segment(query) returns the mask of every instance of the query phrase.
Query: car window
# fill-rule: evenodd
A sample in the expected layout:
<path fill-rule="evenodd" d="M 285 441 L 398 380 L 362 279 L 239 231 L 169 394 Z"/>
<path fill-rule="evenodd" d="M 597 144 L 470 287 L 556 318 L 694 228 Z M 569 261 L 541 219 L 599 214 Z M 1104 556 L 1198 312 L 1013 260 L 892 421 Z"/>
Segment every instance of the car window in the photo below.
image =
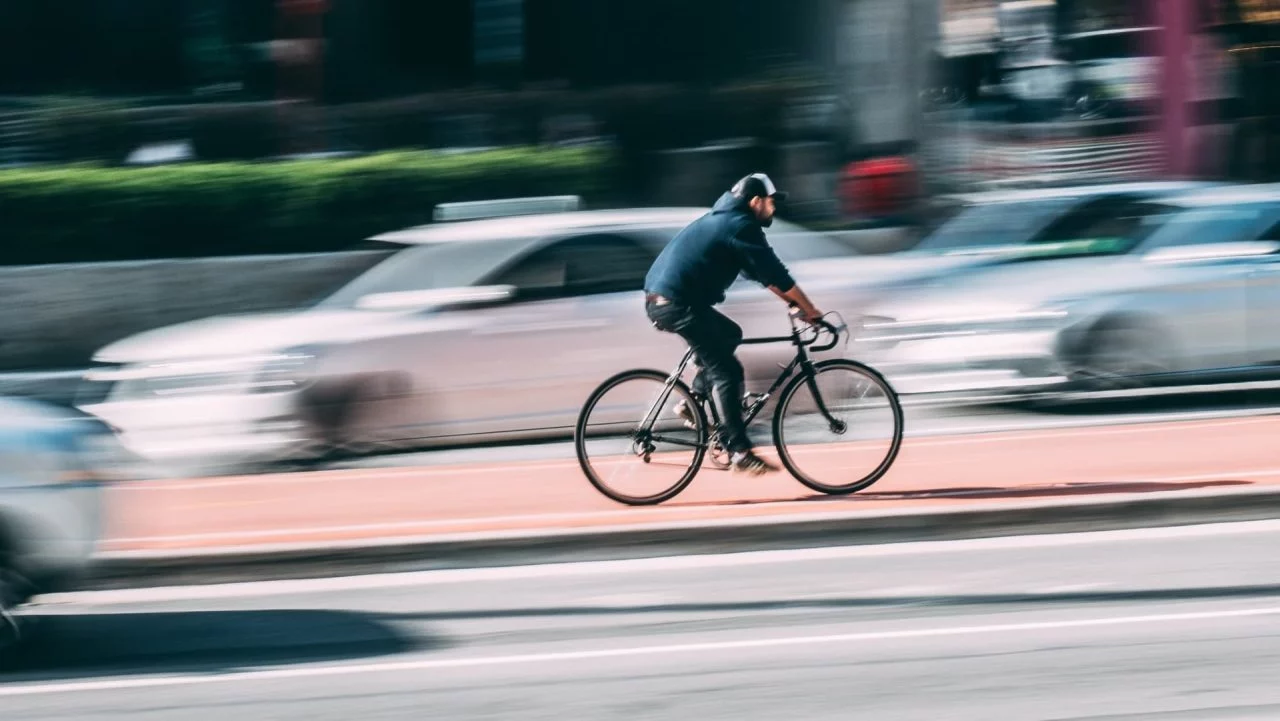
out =
<path fill-rule="evenodd" d="M 1089 255 L 1111 255 L 1128 253 L 1154 233 L 1165 220 L 1176 212 L 1173 208 L 1158 203 L 1112 198 L 1106 198 L 1090 202 L 1056 220 L 1030 242 L 1025 250 L 1017 255 L 1019 259 L 1070 257 Z"/>
<path fill-rule="evenodd" d="M 519 298 L 529 300 L 570 297 L 641 290 L 646 273 L 653 260 L 653 254 L 634 240 L 621 235 L 595 234 L 564 239 L 531 254 L 495 277 L 494 284 L 515 286 Z"/>
<path fill-rule="evenodd" d="M 1064 197 L 1040 200 L 973 205 L 957 213 L 918 243 L 909 253 L 914 255 L 929 254 L 944 254 L 969 248 L 1026 243 L 1052 218 L 1066 211 L 1077 199 Z"/>
<path fill-rule="evenodd" d="M 1260 237 L 1261 240 L 1272 241 L 1280 241 L 1280 222 L 1276 222 L 1264 233 Z"/>
<path fill-rule="evenodd" d="M 531 241 L 527 239 L 496 239 L 489 241 L 462 242 L 410 247 L 394 254 L 352 280 L 320 303 L 320 307 L 341 308 L 355 308 L 362 297 L 377 293 L 444 289 L 477 285 L 485 275 L 490 273 L 510 258 L 517 256 Z"/>
<path fill-rule="evenodd" d="M 1276 219 L 1277 205 L 1272 203 L 1250 203 L 1244 204 L 1186 208 L 1166 218 L 1144 244 L 1145 249 L 1243 241 L 1258 239 Z"/>

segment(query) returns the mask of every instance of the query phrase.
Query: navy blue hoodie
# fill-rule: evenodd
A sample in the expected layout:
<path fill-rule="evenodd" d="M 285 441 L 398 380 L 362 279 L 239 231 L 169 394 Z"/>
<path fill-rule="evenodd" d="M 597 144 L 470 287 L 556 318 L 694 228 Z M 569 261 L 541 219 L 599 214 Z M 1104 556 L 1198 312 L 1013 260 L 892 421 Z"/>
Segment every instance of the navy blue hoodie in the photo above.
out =
<path fill-rule="evenodd" d="M 773 286 L 784 293 L 796 286 L 792 276 L 767 243 L 763 229 L 745 200 L 726 192 L 714 205 L 711 212 L 696 220 L 677 234 L 658 256 L 646 277 L 645 291 L 663 296 L 687 306 L 713 306 L 725 300 L 725 293 L 740 274 L 765 286 Z"/>

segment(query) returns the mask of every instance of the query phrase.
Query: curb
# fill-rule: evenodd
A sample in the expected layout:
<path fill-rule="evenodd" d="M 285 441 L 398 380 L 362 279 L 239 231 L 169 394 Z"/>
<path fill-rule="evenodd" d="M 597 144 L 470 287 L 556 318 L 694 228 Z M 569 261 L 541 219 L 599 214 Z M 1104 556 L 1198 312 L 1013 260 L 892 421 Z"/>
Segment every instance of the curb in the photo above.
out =
<path fill-rule="evenodd" d="M 1077 501 L 868 513 L 846 512 L 629 526 L 445 535 L 314 545 L 277 545 L 214 549 L 193 552 L 135 551 L 100 554 L 93 574 L 78 586 L 82 590 L 104 590 L 152 585 L 175 585 L 308 578 L 339 575 L 648 558 L 661 556 L 966 539 L 1030 534 L 1063 533 L 1280 519 L 1280 487 L 1211 492 L 1143 493 Z"/>

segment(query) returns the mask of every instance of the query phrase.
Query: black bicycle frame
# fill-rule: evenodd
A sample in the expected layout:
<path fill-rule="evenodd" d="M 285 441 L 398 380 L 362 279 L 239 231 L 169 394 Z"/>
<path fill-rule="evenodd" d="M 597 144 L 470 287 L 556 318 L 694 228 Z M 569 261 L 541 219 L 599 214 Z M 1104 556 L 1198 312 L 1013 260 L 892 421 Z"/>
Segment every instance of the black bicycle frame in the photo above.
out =
<path fill-rule="evenodd" d="M 801 331 L 797 328 L 788 336 L 765 337 L 742 340 L 741 345 L 759 345 L 781 343 L 792 343 L 796 349 L 796 356 L 782 371 L 767 391 L 756 400 L 744 413 L 744 425 L 750 425 L 763 409 L 769 399 L 792 375 L 798 368 L 805 374 L 807 383 L 821 413 L 833 429 L 844 426 L 842 422 L 832 417 L 818 390 L 812 361 L 807 348 L 815 344 L 817 339 L 807 342 L 800 338 Z M 677 367 L 668 377 L 662 393 L 646 414 L 637 432 L 637 437 L 649 434 L 658 412 L 665 404 L 672 390 L 694 358 L 694 350 L 688 349 Z M 649 439 L 690 447 L 699 447 L 705 444 L 656 436 L 648 436 Z M 711 413 L 710 420 L 714 426 L 720 426 L 720 416 L 714 400 L 708 396 L 706 400 Z M 821 321 L 821 325 L 834 335 L 832 343 L 817 349 L 822 351 L 832 349 L 838 341 L 838 332 L 834 326 Z"/>

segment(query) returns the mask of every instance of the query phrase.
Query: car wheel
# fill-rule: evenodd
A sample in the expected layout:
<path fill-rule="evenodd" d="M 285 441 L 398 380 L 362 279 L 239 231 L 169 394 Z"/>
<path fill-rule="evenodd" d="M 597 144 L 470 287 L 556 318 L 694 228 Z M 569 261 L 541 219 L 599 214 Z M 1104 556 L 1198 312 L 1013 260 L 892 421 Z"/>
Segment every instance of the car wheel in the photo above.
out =
<path fill-rule="evenodd" d="M 1131 322 L 1114 322 L 1103 324 L 1089 334 L 1081 363 L 1072 375 L 1072 379 L 1081 389 L 1098 391 L 1135 389 L 1149 386 L 1153 375 L 1171 371 L 1169 347 L 1163 336 L 1150 326 Z"/>
<path fill-rule="evenodd" d="M 26 629 L 19 616 L 17 610 L 21 597 L 22 581 L 21 577 L 11 571 L 0 569 L 0 671 L 9 670 L 16 666 L 20 658 L 20 648 L 25 638 Z"/>

